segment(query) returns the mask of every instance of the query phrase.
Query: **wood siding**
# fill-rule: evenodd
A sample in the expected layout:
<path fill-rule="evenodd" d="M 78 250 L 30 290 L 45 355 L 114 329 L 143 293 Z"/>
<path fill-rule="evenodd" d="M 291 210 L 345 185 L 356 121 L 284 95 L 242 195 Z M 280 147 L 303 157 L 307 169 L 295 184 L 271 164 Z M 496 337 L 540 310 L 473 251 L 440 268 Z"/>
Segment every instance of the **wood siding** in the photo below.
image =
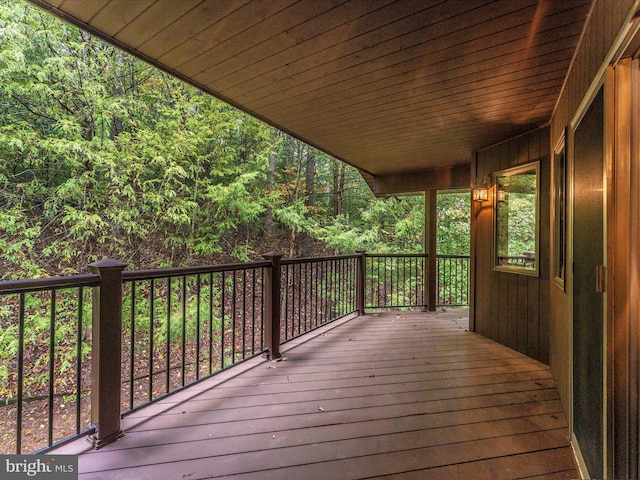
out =
<path fill-rule="evenodd" d="M 472 247 L 474 262 L 473 276 L 474 294 L 472 309 L 473 313 L 474 331 L 545 363 L 549 362 L 549 235 L 549 192 L 550 188 L 549 129 L 543 128 L 478 152 L 473 170 L 477 180 L 496 171 L 540 160 L 539 247 L 539 277 L 496 271 L 492 270 L 493 205 L 491 200 L 483 203 L 473 202 L 472 209 L 473 226 Z"/>
<path fill-rule="evenodd" d="M 585 26 L 583 37 L 575 55 L 572 67 L 567 78 L 552 119 L 552 146 L 561 138 L 565 128 L 572 120 L 589 89 L 610 52 L 615 40 L 630 14 L 634 5 L 634 0 L 595 0 L 590 18 Z"/>
<path fill-rule="evenodd" d="M 600 413 L 607 418 L 607 476 L 611 478 L 638 478 L 638 317 L 640 309 L 639 291 L 638 228 L 638 190 L 640 186 L 638 178 L 638 65 L 632 66 L 630 60 L 623 60 L 616 64 L 618 57 L 633 54 L 637 49 L 637 39 L 629 52 L 624 52 L 627 33 L 632 27 L 631 21 L 639 2 L 631 0 L 595 0 L 571 69 L 551 122 L 551 146 L 556 145 L 566 127 L 576 123 L 579 116 L 586 108 L 600 83 L 605 84 L 605 145 L 607 204 L 607 317 L 606 321 L 607 389 L 607 410 Z M 571 412 L 572 366 L 571 360 L 572 310 L 571 300 L 572 278 L 569 269 L 565 292 L 552 284 L 550 294 L 551 329 L 550 348 L 550 365 L 566 411 Z M 573 154 L 569 149 L 567 153 L 569 163 Z M 567 260 L 571 266 L 571 253 Z"/>
<path fill-rule="evenodd" d="M 638 376 L 640 363 L 638 322 L 640 315 L 640 231 L 640 173 L 638 140 L 640 136 L 640 63 L 637 59 L 625 58 L 608 71 L 607 84 L 615 101 L 610 118 L 609 145 L 606 151 L 610 153 L 608 169 L 607 200 L 610 207 L 607 225 L 608 295 L 607 317 L 608 331 L 608 385 L 609 411 L 612 427 L 609 440 L 615 453 L 612 464 L 613 474 L 617 478 L 637 478 L 639 473 L 638 444 L 639 427 L 638 394 L 640 388 Z"/>
<path fill-rule="evenodd" d="M 613 45 L 631 12 L 635 2 L 631 0 L 595 0 L 589 22 L 586 24 L 582 40 L 576 52 L 573 65 L 567 79 L 551 122 L 551 147 L 555 146 L 561 138 L 565 129 L 573 120 L 593 83 L 602 80 L 597 78 L 607 63 L 607 57 L 612 57 L 614 50 Z M 553 373 L 566 411 L 570 412 L 571 386 L 571 307 L 568 296 L 569 286 L 568 282 L 565 291 L 551 284 L 550 297 L 550 367 Z M 567 155 L 573 155 L 568 150 Z"/>

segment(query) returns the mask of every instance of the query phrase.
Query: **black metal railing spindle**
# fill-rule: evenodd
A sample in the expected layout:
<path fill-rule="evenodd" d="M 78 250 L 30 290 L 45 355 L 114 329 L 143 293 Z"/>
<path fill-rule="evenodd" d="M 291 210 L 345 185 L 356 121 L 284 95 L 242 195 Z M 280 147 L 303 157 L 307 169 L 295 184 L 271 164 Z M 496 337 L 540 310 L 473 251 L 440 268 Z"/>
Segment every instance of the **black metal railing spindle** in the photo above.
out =
<path fill-rule="evenodd" d="M 209 272 L 209 288 L 208 317 L 208 328 L 209 340 L 208 344 L 209 348 L 208 363 L 208 372 L 210 376 L 213 372 L 213 340 L 214 336 L 213 329 L 213 318 L 214 292 L 213 288 L 214 282 L 214 276 L 213 272 Z"/>
<path fill-rule="evenodd" d="M 242 354 L 241 358 L 244 359 L 246 358 L 246 338 L 247 334 L 246 329 L 246 320 L 247 322 L 246 313 L 247 309 L 246 298 L 247 283 L 246 274 L 246 270 L 242 270 Z"/>
<path fill-rule="evenodd" d="M 172 277 L 167 277 L 166 310 L 166 333 L 165 356 L 165 390 L 168 394 L 171 390 L 171 360 L 170 362 L 171 356 L 171 309 L 172 303 L 171 299 L 172 289 Z"/>
<path fill-rule="evenodd" d="M 135 362 L 135 347 L 136 343 L 135 338 L 135 329 L 136 307 L 136 282 L 132 282 L 131 287 L 130 324 L 129 362 L 129 409 L 134 408 L 135 394 L 134 384 L 135 378 L 135 374 L 134 370 Z"/>
<path fill-rule="evenodd" d="M 186 275 L 182 275 L 182 289 L 181 293 L 182 297 L 182 301 L 181 303 L 182 307 L 181 314 L 182 312 L 181 323 L 181 386 L 185 387 L 186 381 L 186 340 L 187 318 L 187 280 Z"/>
<path fill-rule="evenodd" d="M 19 454 L 22 452 L 22 434 L 23 404 L 24 360 L 24 332 L 25 310 L 25 294 L 23 291 L 19 296 L 19 324 L 18 333 L 19 331 L 18 346 L 17 387 L 17 405 L 16 428 L 17 437 L 16 440 L 16 453 Z"/>
<path fill-rule="evenodd" d="M 252 279 L 251 286 L 252 284 L 251 290 L 252 294 L 251 296 L 252 300 L 251 305 L 252 305 L 251 312 L 252 310 L 251 317 L 251 356 L 255 355 L 256 338 L 255 331 L 255 324 L 256 318 L 255 314 L 256 308 L 256 298 L 257 298 L 255 294 L 256 290 L 256 273 L 255 269 L 252 269 Z"/>
<path fill-rule="evenodd" d="M 196 380 L 200 380 L 200 344 L 201 340 L 200 336 L 201 334 L 201 275 L 198 274 L 196 277 L 196 323 L 195 338 L 196 336 L 195 347 L 196 351 L 195 356 L 195 361 L 196 365 L 195 368 Z"/>
<path fill-rule="evenodd" d="M 151 279 L 150 288 L 150 297 L 149 301 L 150 305 L 149 322 L 149 339 L 148 356 L 149 354 L 148 362 L 149 366 L 148 377 L 148 399 L 150 402 L 153 398 L 153 375 L 154 343 L 154 335 L 155 295 L 155 279 Z"/>
<path fill-rule="evenodd" d="M 76 399 L 75 408 L 76 423 L 75 432 L 77 435 L 81 429 L 81 425 L 82 375 L 82 355 L 83 333 L 83 299 L 84 291 L 83 287 L 78 287 L 78 308 L 77 315 L 76 362 L 76 373 L 75 396 Z"/>
<path fill-rule="evenodd" d="M 50 446 L 53 442 L 53 430 L 54 424 L 53 419 L 54 411 L 55 369 L 55 347 L 56 341 L 55 337 L 56 331 L 56 291 L 54 288 L 51 292 L 50 307 L 49 341 L 49 374 L 48 409 L 48 443 Z"/>
<path fill-rule="evenodd" d="M 231 299 L 232 303 L 231 307 L 232 323 L 232 347 L 231 362 L 235 364 L 237 352 L 236 349 L 237 332 L 236 334 L 237 324 L 237 281 L 236 277 L 237 273 L 235 270 L 231 272 L 232 278 L 232 294 Z"/>
<path fill-rule="evenodd" d="M 225 369 L 225 323 L 226 297 L 225 293 L 226 287 L 225 274 L 224 270 L 221 274 L 221 315 L 220 338 L 221 345 L 220 350 L 220 369 Z"/>
<path fill-rule="evenodd" d="M 265 347 L 264 330 L 265 323 L 264 318 L 264 313 L 265 301 L 264 296 L 265 274 L 266 269 L 261 269 L 259 274 L 257 277 L 257 281 L 256 298 L 258 302 L 257 311 L 258 315 L 257 320 L 257 331 L 259 334 L 259 339 L 257 344 L 259 347 L 259 351 L 263 351 Z"/>

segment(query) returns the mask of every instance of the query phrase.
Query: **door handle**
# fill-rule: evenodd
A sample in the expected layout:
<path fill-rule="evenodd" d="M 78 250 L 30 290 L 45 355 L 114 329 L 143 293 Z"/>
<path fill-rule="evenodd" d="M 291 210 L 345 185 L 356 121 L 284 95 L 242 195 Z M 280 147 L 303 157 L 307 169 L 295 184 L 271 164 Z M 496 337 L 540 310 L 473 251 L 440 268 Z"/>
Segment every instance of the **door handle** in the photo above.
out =
<path fill-rule="evenodd" d="M 606 293 L 607 274 L 607 270 L 606 266 L 602 265 L 596 265 L 596 292 L 601 293 Z"/>

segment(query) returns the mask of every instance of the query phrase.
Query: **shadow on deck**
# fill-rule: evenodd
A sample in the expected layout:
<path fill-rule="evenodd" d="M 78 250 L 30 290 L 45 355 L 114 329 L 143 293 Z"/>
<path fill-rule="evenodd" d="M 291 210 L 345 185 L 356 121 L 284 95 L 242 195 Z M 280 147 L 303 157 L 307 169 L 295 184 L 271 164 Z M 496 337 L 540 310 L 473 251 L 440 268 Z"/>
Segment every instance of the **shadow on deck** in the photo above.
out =
<path fill-rule="evenodd" d="M 440 313 L 388 313 L 346 318 L 283 345 L 283 360 L 274 363 L 258 357 L 129 415 L 123 421 L 126 437 L 97 451 L 90 450 L 84 438 L 50 452 L 79 454 L 80 479 L 198 479 L 224 477 L 266 479 L 360 479 L 364 478 L 453 479 L 579 478 L 569 445 L 566 420 L 547 366 L 465 329 L 465 310 Z"/>

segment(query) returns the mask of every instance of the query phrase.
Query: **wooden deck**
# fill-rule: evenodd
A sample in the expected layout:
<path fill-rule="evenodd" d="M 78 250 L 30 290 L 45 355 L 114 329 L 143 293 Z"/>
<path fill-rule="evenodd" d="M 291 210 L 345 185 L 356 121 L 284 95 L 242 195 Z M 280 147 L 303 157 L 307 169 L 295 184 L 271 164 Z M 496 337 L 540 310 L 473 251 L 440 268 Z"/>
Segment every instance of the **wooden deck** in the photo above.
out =
<path fill-rule="evenodd" d="M 567 438 L 567 423 L 547 366 L 464 329 L 455 314 L 404 313 L 362 316 L 343 320 L 286 344 L 279 363 L 256 358 L 124 418 L 125 438 L 94 452 L 82 438 L 51 453 L 79 453 L 80 479 L 201 479 L 218 477 L 295 480 L 385 478 L 422 479 L 579 479 Z"/>

